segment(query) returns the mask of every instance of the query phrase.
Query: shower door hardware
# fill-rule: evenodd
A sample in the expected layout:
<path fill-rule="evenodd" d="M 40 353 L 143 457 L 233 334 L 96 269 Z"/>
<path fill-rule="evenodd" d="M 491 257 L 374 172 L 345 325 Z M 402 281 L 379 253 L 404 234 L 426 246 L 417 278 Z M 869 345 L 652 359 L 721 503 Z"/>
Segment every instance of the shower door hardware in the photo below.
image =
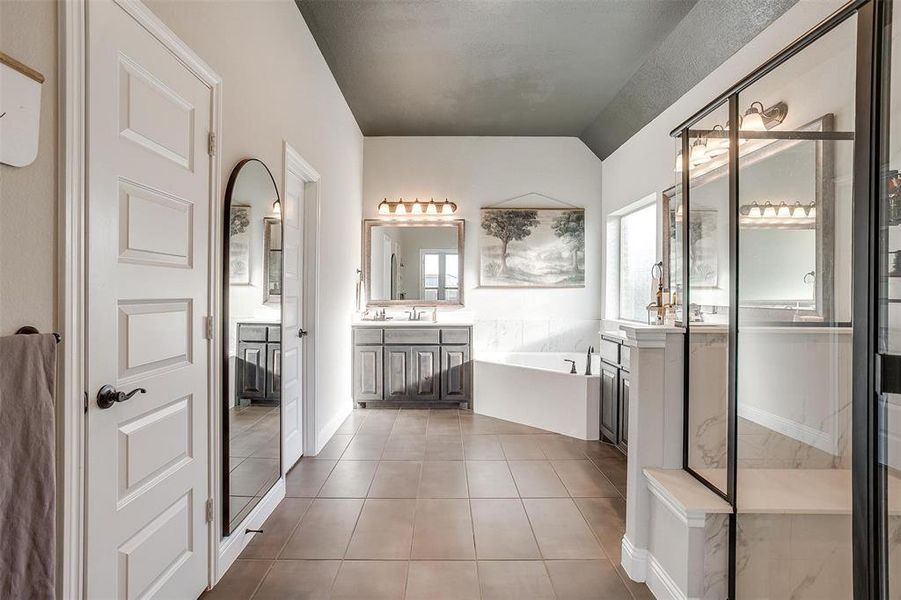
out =
<path fill-rule="evenodd" d="M 876 370 L 876 392 L 879 394 L 901 394 L 901 355 L 893 354 L 875 354 Z"/>
<path fill-rule="evenodd" d="M 107 409 L 111 407 L 116 403 L 127 401 L 137 393 L 143 394 L 147 391 L 143 388 L 137 388 L 128 393 L 120 392 L 110 385 L 105 385 L 98 390 L 97 399 L 97 404 L 102 409 Z"/>

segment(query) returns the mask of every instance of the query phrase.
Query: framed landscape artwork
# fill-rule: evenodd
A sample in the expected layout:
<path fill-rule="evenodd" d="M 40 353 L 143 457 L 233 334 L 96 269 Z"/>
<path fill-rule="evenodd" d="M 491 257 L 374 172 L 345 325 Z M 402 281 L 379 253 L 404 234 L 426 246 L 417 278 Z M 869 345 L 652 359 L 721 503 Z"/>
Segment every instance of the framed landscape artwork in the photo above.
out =
<path fill-rule="evenodd" d="M 249 233 L 251 207 L 247 205 L 231 205 L 230 210 L 229 266 L 229 284 L 234 285 L 247 285 L 251 284 L 250 261 L 250 231 Z"/>
<path fill-rule="evenodd" d="M 485 208 L 480 211 L 480 287 L 527 287 L 554 288 L 585 287 L 585 230 L 584 209 L 516 209 Z"/>

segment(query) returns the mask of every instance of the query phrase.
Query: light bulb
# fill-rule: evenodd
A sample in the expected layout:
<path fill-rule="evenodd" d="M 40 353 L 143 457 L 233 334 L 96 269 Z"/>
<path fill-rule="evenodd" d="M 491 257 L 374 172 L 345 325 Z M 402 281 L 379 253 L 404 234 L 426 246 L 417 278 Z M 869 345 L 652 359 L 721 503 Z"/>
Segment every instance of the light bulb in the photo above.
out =
<path fill-rule="evenodd" d="M 764 206 L 763 212 L 763 216 L 768 218 L 777 216 L 776 210 L 774 206 L 770 202 L 766 202 Z"/>
<path fill-rule="evenodd" d="M 745 113 L 740 128 L 747 131 L 758 131 L 762 132 L 767 130 L 766 129 L 761 112 L 754 105 L 760 103 L 754 102 Z"/>
<path fill-rule="evenodd" d="M 378 205 L 378 215 L 390 215 L 391 213 L 390 206 L 386 198 Z"/>
<path fill-rule="evenodd" d="M 442 205 L 441 214 L 446 216 L 449 215 L 453 215 L 455 208 L 451 203 L 450 204 L 446 198 Z"/>
<path fill-rule="evenodd" d="M 748 215 L 749 217 L 758 218 L 762 217 L 761 207 L 754 201 Z"/>
<path fill-rule="evenodd" d="M 692 146 L 690 156 L 691 163 L 696 166 L 710 162 L 710 158 L 706 152 L 706 145 L 698 139 Z"/>
<path fill-rule="evenodd" d="M 780 205 L 777 211 L 777 217 L 791 217 L 791 211 L 787 205 L 783 201 Z"/>
<path fill-rule="evenodd" d="M 806 218 L 807 216 L 805 209 L 799 204 L 801 203 L 796 203 L 792 210 L 792 218 Z"/>
<path fill-rule="evenodd" d="M 808 218 L 815 219 L 817 215 L 816 214 L 816 208 L 814 204 L 815 203 L 811 203 L 808 209 L 807 214 Z"/>
<path fill-rule="evenodd" d="M 433 199 L 432 198 L 428 204 L 427 203 L 426 211 L 425 211 L 427 215 L 437 215 L 438 211 L 435 203 Z"/>
<path fill-rule="evenodd" d="M 422 212 L 422 207 L 420 202 L 419 201 L 417 197 L 411 208 L 411 214 L 416 215 L 421 215 L 423 211 Z"/>

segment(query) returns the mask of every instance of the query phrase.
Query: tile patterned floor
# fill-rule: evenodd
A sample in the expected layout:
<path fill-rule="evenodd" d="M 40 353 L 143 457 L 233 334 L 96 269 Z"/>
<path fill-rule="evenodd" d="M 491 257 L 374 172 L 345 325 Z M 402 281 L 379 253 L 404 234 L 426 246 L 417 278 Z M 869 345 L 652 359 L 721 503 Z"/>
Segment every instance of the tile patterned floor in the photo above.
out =
<path fill-rule="evenodd" d="M 608 444 L 581 441 L 462 410 L 398 410 L 356 409 L 317 457 L 302 459 L 287 476 L 287 496 L 215 589 L 201 596 L 205 600 L 344 599 L 451 600 L 552 599 L 645 600 L 653 597 L 644 585 L 631 582 L 619 565 L 625 513 L 625 458 Z"/>

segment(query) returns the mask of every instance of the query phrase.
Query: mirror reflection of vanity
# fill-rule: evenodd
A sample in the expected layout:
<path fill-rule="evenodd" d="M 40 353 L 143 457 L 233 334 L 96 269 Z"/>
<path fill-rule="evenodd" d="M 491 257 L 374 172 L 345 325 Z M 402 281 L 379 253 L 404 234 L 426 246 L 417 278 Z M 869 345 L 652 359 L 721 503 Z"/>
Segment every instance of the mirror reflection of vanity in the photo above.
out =
<path fill-rule="evenodd" d="M 265 164 L 255 158 L 239 162 L 232 173 L 226 190 L 224 240 L 226 256 L 223 278 L 223 389 L 224 393 L 223 420 L 223 496 L 223 535 L 229 535 L 260 501 L 281 476 L 281 357 L 282 225 L 278 192 L 273 177 Z"/>
<path fill-rule="evenodd" d="M 368 306 L 415 305 L 420 306 L 463 305 L 463 275 L 462 266 L 464 227 L 463 220 L 412 222 L 399 222 L 376 220 L 367 220 L 363 222 L 364 280 Z"/>
<path fill-rule="evenodd" d="M 826 140 L 815 141 L 779 139 L 740 151 L 739 262 L 739 282 L 742 317 L 759 322 L 832 321 L 834 309 L 834 235 L 833 142 Z M 729 302 L 728 182 L 726 165 L 706 170 L 694 168 L 691 183 L 688 251 L 692 257 L 692 268 L 689 274 L 691 319 L 713 322 L 725 319 Z M 683 214 L 681 186 L 677 185 L 663 193 L 665 286 L 682 298 Z M 798 131 L 832 131 L 833 115 L 826 115 L 802 127 Z"/>

